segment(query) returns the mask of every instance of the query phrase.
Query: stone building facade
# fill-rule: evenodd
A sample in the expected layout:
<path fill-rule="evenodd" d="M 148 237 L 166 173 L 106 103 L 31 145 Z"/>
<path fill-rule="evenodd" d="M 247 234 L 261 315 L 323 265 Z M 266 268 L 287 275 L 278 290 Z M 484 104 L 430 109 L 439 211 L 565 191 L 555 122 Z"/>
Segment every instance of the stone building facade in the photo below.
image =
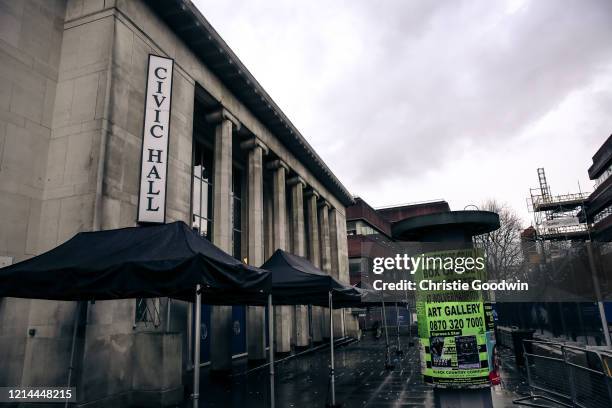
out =
<path fill-rule="evenodd" d="M 342 281 L 349 282 L 345 208 L 353 203 L 352 197 L 201 14 L 189 1 L 93 0 L 25 0 L 0 3 L 0 105 L 0 260 L 5 263 L 21 261 L 57 246 L 80 231 L 108 229 L 136 225 L 148 54 L 174 59 L 167 179 L 166 221 L 183 220 L 223 250 L 257 267 L 279 247 L 305 257 Z M 80 323 L 75 379 L 82 404 L 126 399 L 139 387 L 163 396 L 165 391 L 178 392 L 181 373 L 190 368 L 192 305 L 182 302 L 122 300 L 91 303 L 75 321 L 76 303 L 8 298 L 0 299 L 0 385 L 66 385 L 74 321 Z M 234 350 L 232 335 L 246 332 L 244 351 L 253 361 L 265 358 L 264 308 L 234 309 L 227 307 L 207 307 L 205 314 L 211 370 L 229 371 Z M 275 350 L 284 354 L 329 336 L 322 308 L 277 307 Z M 352 335 L 356 326 L 349 312 L 338 311 L 336 335 Z M 181 362 L 177 373 L 170 368 L 158 376 L 155 370 L 174 358 Z M 158 378 L 153 386 L 141 376 L 151 370 Z M 243 314 L 246 324 L 237 328 L 233 316 Z M 168 331 L 178 335 L 158 338 L 152 335 Z"/>

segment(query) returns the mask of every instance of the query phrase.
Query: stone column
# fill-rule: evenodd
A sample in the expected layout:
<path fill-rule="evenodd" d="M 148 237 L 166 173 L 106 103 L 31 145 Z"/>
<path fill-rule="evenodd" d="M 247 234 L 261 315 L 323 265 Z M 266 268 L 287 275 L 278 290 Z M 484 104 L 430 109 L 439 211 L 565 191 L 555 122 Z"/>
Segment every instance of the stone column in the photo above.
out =
<path fill-rule="evenodd" d="M 319 229 L 320 233 L 321 259 L 321 269 L 331 275 L 331 248 L 329 220 L 329 206 L 328 201 L 324 200 L 319 203 L 318 209 Z M 323 334 L 324 339 L 329 338 L 329 312 L 328 308 L 323 308 L 323 315 L 321 321 L 322 325 L 321 329 Z"/>
<path fill-rule="evenodd" d="M 307 218 L 308 234 L 307 238 L 309 243 L 309 249 L 308 258 L 316 267 L 320 267 L 320 250 L 319 227 L 317 208 L 317 203 L 319 195 L 316 191 L 312 190 L 306 193 L 306 214 Z M 315 343 L 319 343 L 323 341 L 321 329 L 321 317 L 322 315 L 321 308 L 317 306 L 311 306 L 311 316 L 312 320 L 310 329 L 312 333 L 312 341 Z"/>
<path fill-rule="evenodd" d="M 340 271 L 344 263 L 343 255 L 341 249 L 341 239 L 342 241 L 341 231 L 346 231 L 346 226 L 342 227 L 340 224 L 341 218 L 336 208 L 331 207 L 329 211 L 330 241 L 331 265 L 331 275 L 342 283 L 349 284 L 349 282 L 345 281 Z M 345 334 L 343 326 L 344 325 L 343 310 L 339 309 L 334 312 L 334 337 L 343 337 Z M 346 239 L 346 232 L 344 234 L 344 239 Z"/>
<path fill-rule="evenodd" d="M 261 266 L 264 261 L 263 190 L 263 155 L 268 153 L 267 147 L 256 137 L 241 144 L 241 148 L 248 150 L 247 165 L 247 222 L 246 226 L 247 232 L 247 260 L 249 264 L 257 267 Z M 265 307 L 247 306 L 247 351 L 249 360 L 265 360 Z"/>
<path fill-rule="evenodd" d="M 304 202 L 303 189 L 306 185 L 305 181 L 299 177 L 294 177 L 287 182 L 291 187 L 291 205 L 292 243 L 293 252 L 297 255 L 304 257 L 306 256 L 306 251 L 304 213 Z M 308 306 L 303 305 L 296 305 L 294 311 L 294 330 L 295 346 L 298 348 L 306 348 L 309 344 Z"/>
<path fill-rule="evenodd" d="M 286 250 L 288 246 L 287 237 L 286 186 L 286 173 L 288 169 L 286 164 L 280 160 L 276 160 L 268 164 L 268 168 L 273 169 L 273 212 L 274 248 Z M 278 353 L 289 353 L 291 349 L 292 315 L 291 310 L 292 306 L 277 306 L 275 309 L 275 351 Z"/>
<path fill-rule="evenodd" d="M 319 227 L 317 207 L 317 203 L 319 195 L 316 191 L 312 190 L 306 193 L 307 204 L 306 208 L 308 231 L 309 250 L 308 257 L 311 263 L 317 267 L 320 267 L 321 263 L 320 252 Z"/>
<path fill-rule="evenodd" d="M 214 152 L 213 197 L 213 221 L 212 242 L 227 253 L 232 254 L 232 221 L 231 207 L 232 167 L 232 133 L 234 127 L 238 128 L 241 124 L 228 112 L 223 109 L 207 116 L 207 120 L 217 124 L 215 131 Z M 232 328 L 232 306 L 213 306 L 211 310 L 210 346 L 211 364 L 211 370 L 217 372 L 231 372 L 231 341 L 233 333 Z"/>
<path fill-rule="evenodd" d="M 333 276 L 331 272 L 332 265 L 331 254 L 330 226 L 329 221 L 329 205 L 327 201 L 324 200 L 319 203 L 318 210 L 319 229 L 320 233 L 321 261 L 321 269 Z"/>

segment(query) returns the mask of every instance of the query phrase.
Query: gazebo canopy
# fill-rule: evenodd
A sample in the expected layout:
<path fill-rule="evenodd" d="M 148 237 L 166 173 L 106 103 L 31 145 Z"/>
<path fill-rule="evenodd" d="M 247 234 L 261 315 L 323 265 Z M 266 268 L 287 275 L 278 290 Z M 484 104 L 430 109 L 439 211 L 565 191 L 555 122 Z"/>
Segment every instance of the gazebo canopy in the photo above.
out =
<path fill-rule="evenodd" d="M 347 307 L 358 302 L 361 295 L 359 290 L 348 285 L 343 284 L 331 276 L 323 272 L 306 259 L 279 249 L 261 266 L 272 273 L 272 289 L 273 303 L 279 305 L 304 305 L 309 304 L 321 306 L 327 306 L 329 301 L 328 294 L 332 291 L 334 302 L 334 307 Z"/>
<path fill-rule="evenodd" d="M 243 264 L 194 232 L 183 221 L 159 225 L 79 233 L 63 244 L 43 254 L 10 266 L 0 269 L 0 297 L 11 297 L 62 300 L 102 300 L 132 298 L 170 297 L 190 301 L 194 300 L 196 284 L 202 286 L 202 303 L 226 305 L 233 304 L 262 304 L 271 289 L 272 279 L 270 272 Z"/>

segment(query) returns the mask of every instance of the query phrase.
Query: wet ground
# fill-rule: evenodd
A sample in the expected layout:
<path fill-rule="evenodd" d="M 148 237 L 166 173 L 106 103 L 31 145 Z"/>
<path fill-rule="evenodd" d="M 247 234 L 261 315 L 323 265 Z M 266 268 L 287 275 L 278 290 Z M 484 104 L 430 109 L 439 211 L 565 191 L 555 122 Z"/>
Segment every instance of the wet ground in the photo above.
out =
<path fill-rule="evenodd" d="M 408 347 L 408 338 L 401 337 L 405 356 L 395 356 L 396 345 L 395 338 L 391 345 L 393 370 L 385 370 L 385 353 L 384 340 L 376 340 L 370 337 L 336 348 L 336 401 L 344 407 L 403 407 L 443 407 L 447 408 L 510 407 L 513 399 L 526 394 L 527 390 L 522 372 L 515 367 L 511 356 L 502 352 L 502 385 L 487 390 L 452 392 L 435 390 L 422 382 L 417 347 Z M 330 402 L 329 371 L 329 348 L 280 361 L 276 366 L 275 385 L 275 407 L 280 408 L 324 407 Z M 244 360 L 235 363 L 233 376 L 228 379 L 212 379 L 206 369 L 202 371 L 200 407 L 232 407 L 249 408 L 270 407 L 269 371 L 267 367 L 245 373 L 248 369 Z M 451 404 L 444 402 L 450 400 L 455 401 Z"/>

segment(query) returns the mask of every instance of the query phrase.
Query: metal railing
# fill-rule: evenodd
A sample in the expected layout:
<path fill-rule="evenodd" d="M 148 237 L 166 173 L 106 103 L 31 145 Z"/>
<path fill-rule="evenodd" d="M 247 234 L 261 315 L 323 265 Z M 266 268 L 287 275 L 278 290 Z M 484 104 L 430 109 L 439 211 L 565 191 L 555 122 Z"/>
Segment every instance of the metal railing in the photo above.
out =
<path fill-rule="evenodd" d="M 545 394 L 534 394 L 514 400 L 514 404 L 538 407 L 549 407 L 551 406 L 538 404 L 538 400 L 549 402 L 572 408 L 607 408 L 612 407 L 612 353 L 605 351 L 598 351 L 564 344 L 533 340 L 523 340 L 523 347 L 529 387 Z"/>
<path fill-rule="evenodd" d="M 577 233 L 588 232 L 590 228 L 590 224 L 580 223 L 581 224 L 562 226 L 553 226 L 537 225 L 536 227 L 538 234 L 542 236 L 557 235 L 565 235 Z"/>
<path fill-rule="evenodd" d="M 585 201 L 591 193 L 585 192 L 580 193 L 564 194 L 555 196 L 549 195 L 533 195 L 533 202 L 534 206 L 542 205 L 555 204 L 562 204 L 570 202 L 579 201 Z"/>
<path fill-rule="evenodd" d="M 162 305 L 159 298 L 148 299 L 146 298 L 137 298 L 136 303 L 134 329 L 138 324 L 142 324 L 147 328 L 150 324 L 155 328 L 159 327 L 161 323 L 161 309 Z M 165 301 L 169 301 L 167 297 Z"/>

